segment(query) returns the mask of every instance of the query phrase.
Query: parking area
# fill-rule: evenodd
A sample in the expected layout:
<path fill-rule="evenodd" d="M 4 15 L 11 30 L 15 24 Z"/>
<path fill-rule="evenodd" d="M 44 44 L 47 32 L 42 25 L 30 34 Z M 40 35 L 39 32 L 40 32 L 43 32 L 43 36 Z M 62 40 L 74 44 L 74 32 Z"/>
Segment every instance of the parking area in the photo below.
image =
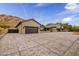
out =
<path fill-rule="evenodd" d="M 21 56 L 58 56 L 69 55 L 67 56 L 72 55 L 77 55 L 75 56 L 79 55 L 79 41 L 78 37 L 79 37 L 78 35 L 73 35 L 73 33 L 71 32 L 52 32 L 48 33 L 44 33 L 32 34 L 14 34 L 16 33 L 12 34 L 7 34 L 1 39 L 0 40 L 0 55 L 3 56 L 18 56 L 16 55 Z"/>

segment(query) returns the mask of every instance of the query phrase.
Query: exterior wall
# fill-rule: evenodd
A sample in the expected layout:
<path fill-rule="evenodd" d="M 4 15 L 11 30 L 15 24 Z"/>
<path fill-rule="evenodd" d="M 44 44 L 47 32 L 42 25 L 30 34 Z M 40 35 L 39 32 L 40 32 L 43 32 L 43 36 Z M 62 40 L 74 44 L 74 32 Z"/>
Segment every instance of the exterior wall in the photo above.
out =
<path fill-rule="evenodd" d="M 67 29 L 62 30 L 65 32 L 66 32 L 70 31 Z"/>
<path fill-rule="evenodd" d="M 21 24 L 17 27 L 19 30 L 20 35 L 22 32 L 22 24 Z"/>
<path fill-rule="evenodd" d="M 57 28 L 53 28 L 53 32 L 58 32 Z"/>
<path fill-rule="evenodd" d="M 44 31 L 44 27 L 40 27 L 40 31 Z"/>
<path fill-rule="evenodd" d="M 40 27 L 38 27 L 38 31 L 40 34 Z"/>
<path fill-rule="evenodd" d="M 57 29 L 58 28 L 49 28 L 49 31 L 52 32 L 58 32 Z"/>
<path fill-rule="evenodd" d="M 21 23 L 23 24 L 20 24 L 17 28 L 19 29 L 19 33 L 25 33 L 25 27 L 23 26 L 27 26 L 38 27 L 38 32 L 40 32 L 40 26 L 37 22 L 30 20 L 32 21 L 25 21 Z"/>

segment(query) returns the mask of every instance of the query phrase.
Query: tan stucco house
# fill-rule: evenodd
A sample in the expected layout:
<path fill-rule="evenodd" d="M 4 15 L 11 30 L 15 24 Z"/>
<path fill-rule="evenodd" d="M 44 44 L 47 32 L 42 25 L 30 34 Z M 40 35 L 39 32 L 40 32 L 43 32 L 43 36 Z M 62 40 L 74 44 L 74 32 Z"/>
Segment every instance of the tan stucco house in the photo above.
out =
<path fill-rule="evenodd" d="M 41 24 L 35 20 L 33 19 L 27 19 L 29 20 L 24 20 L 18 23 L 15 28 L 10 28 L 8 29 L 8 33 L 22 33 L 26 34 L 31 33 L 39 33 L 40 32 Z"/>
<path fill-rule="evenodd" d="M 59 24 L 48 24 L 50 25 L 46 25 L 44 30 L 46 31 L 55 32 L 62 32 L 63 31 L 63 27 Z"/>

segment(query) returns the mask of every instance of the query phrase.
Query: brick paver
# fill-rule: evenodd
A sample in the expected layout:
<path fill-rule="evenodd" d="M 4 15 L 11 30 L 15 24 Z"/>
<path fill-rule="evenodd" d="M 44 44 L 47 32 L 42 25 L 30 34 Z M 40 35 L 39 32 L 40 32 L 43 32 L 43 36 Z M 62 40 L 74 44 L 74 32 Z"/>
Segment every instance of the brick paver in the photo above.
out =
<path fill-rule="evenodd" d="M 32 34 L 6 34 L 0 41 L 0 55 L 1 55 L 5 56 L 3 55 L 10 56 L 19 56 L 17 55 L 21 56 L 19 55 L 26 56 L 56 56 L 59 55 L 57 56 L 66 55 L 79 55 L 79 52 L 76 51 L 79 51 L 79 41 L 78 43 L 79 39 L 78 41 L 78 35 L 73 35 L 73 33 L 71 32 L 49 32 L 51 33 L 46 33 Z"/>

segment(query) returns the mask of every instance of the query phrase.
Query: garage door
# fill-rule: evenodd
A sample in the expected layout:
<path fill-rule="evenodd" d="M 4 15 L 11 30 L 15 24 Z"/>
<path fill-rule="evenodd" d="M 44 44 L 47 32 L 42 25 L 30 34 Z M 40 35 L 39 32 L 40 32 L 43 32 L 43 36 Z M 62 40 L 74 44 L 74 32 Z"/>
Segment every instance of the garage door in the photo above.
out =
<path fill-rule="evenodd" d="M 38 33 L 38 27 L 25 27 L 25 32 L 26 34 L 33 33 Z"/>
<path fill-rule="evenodd" d="M 18 33 L 20 31 L 17 29 L 8 29 L 8 33 Z"/>

